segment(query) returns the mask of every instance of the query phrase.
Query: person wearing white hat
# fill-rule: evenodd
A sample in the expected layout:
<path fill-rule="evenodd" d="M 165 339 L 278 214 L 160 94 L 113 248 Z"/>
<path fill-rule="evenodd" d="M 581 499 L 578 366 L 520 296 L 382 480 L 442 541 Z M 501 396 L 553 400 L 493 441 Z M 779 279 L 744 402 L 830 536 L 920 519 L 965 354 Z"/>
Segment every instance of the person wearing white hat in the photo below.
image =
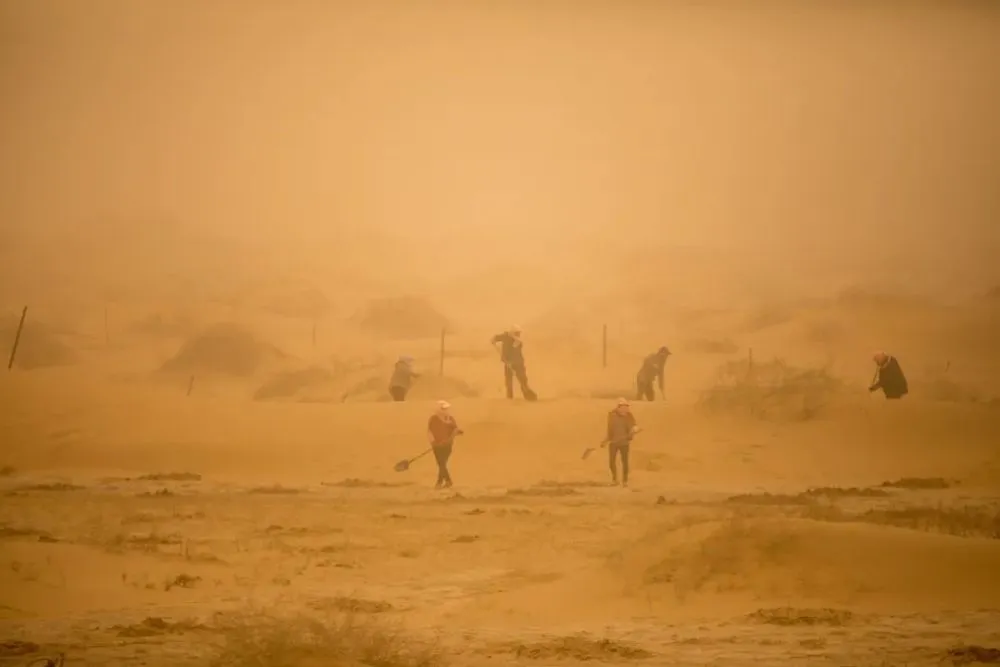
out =
<path fill-rule="evenodd" d="M 504 375 L 506 395 L 507 399 L 513 399 L 513 379 L 517 378 L 523 397 L 527 400 L 532 401 L 537 400 L 537 394 L 530 388 L 526 373 L 526 368 L 523 351 L 523 342 L 521 338 L 521 328 L 517 325 L 513 325 L 505 332 L 492 337 L 491 342 L 495 347 L 499 346 L 501 360 L 504 364 Z"/>
<path fill-rule="evenodd" d="M 636 420 L 630 408 L 629 401 L 620 397 L 615 408 L 608 413 L 606 440 L 609 452 L 609 464 L 613 485 L 618 483 L 616 460 L 620 455 L 622 466 L 622 486 L 627 488 L 629 475 L 630 444 L 635 434 L 639 432 Z"/>
<path fill-rule="evenodd" d="M 421 376 L 413 370 L 413 358 L 406 355 L 399 357 L 395 365 L 389 384 L 389 393 L 393 401 L 399 402 L 404 401 L 411 387 L 413 379 Z"/>
<path fill-rule="evenodd" d="M 428 439 L 434 454 L 438 467 L 438 475 L 435 487 L 437 489 L 452 487 L 453 483 L 447 465 L 452 452 L 454 438 L 463 433 L 450 411 L 451 406 L 446 400 L 439 400 L 437 404 L 437 410 L 431 416 L 428 423 Z"/>

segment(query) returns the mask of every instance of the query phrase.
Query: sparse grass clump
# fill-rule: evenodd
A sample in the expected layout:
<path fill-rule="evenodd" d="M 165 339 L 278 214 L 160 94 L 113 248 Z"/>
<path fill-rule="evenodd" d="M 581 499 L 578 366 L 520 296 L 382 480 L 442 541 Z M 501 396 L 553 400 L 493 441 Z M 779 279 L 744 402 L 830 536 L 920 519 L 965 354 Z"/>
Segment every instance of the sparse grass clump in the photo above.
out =
<path fill-rule="evenodd" d="M 750 621 L 764 624 L 786 626 L 815 626 L 819 625 L 832 626 L 841 626 L 850 622 L 855 617 L 852 613 L 846 610 L 831 609 L 827 608 L 819 609 L 804 609 L 784 607 L 778 608 L 760 609 L 746 617 Z"/>
<path fill-rule="evenodd" d="M 704 392 L 700 400 L 701 407 L 714 411 L 744 412 L 761 419 L 784 419 L 803 421 L 815 418 L 821 414 L 831 399 L 841 388 L 841 382 L 830 374 L 827 368 L 803 369 L 793 367 L 776 358 L 772 362 L 751 364 L 745 361 L 732 362 L 722 365 L 717 372 L 716 384 Z"/>
<path fill-rule="evenodd" d="M 833 506 L 812 506 L 804 508 L 803 516 L 812 520 L 843 522 L 859 522 L 933 532 L 960 537 L 983 537 L 993 539 L 1000 539 L 1000 511 L 996 508 L 970 506 L 949 508 L 945 507 L 915 507 L 870 509 L 859 513 L 850 513 Z"/>
<path fill-rule="evenodd" d="M 320 618 L 304 616 L 278 617 L 257 613 L 227 619 L 221 626 L 223 640 L 211 663 L 212 667 L 300 667 L 306 665 L 328 667 L 437 667 L 444 662 L 435 644 L 405 634 L 401 631 L 373 618 L 349 614 Z"/>
<path fill-rule="evenodd" d="M 595 640 L 582 634 L 579 635 L 559 637 L 529 644 L 515 643 L 506 645 L 499 648 L 520 658 L 539 660 L 571 659 L 580 661 L 603 660 L 638 660 L 650 658 L 654 655 L 648 650 L 631 644 L 605 638 Z"/>
<path fill-rule="evenodd" d="M 906 477 L 891 481 L 882 482 L 881 486 L 885 488 L 894 488 L 912 490 L 940 490 L 950 488 L 952 485 L 949 481 L 942 478 L 922 478 Z"/>
<path fill-rule="evenodd" d="M 168 472 L 164 473 L 150 473 L 136 478 L 140 481 L 151 481 L 164 482 L 168 481 L 183 482 L 194 482 L 201 481 L 202 477 L 200 474 L 187 472 Z"/>

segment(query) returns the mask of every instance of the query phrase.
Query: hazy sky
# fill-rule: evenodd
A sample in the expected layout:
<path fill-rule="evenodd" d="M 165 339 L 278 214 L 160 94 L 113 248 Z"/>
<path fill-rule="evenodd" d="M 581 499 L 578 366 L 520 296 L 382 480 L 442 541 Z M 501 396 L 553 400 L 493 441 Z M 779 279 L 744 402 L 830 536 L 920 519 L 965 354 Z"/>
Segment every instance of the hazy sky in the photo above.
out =
<path fill-rule="evenodd" d="M 713 9 L 690 9 L 696 3 L 555 1 L 425 2 L 290 0 L 0 0 L 0 225 L 52 232 L 112 215 L 127 220 L 171 219 L 230 234 L 287 239 L 342 238 L 377 229 L 414 241 L 416 249 L 448 238 L 469 265 L 560 250 L 586 236 L 733 246 L 779 257 L 806 251 L 866 257 L 904 253 L 944 263 L 983 261 L 1000 250 L 1000 3 L 716 3 Z"/>

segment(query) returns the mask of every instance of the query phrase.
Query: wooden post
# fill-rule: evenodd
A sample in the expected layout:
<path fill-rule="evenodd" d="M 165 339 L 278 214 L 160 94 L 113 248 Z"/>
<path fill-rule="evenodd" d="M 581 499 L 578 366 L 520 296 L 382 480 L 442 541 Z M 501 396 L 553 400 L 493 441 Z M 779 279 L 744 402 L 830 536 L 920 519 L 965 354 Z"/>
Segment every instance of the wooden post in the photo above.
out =
<path fill-rule="evenodd" d="M 604 324 L 602 331 L 602 367 L 605 368 L 607 367 L 607 337 L 608 329 L 607 324 Z"/>
<path fill-rule="evenodd" d="M 188 386 L 186 394 L 188 397 L 192 394 L 195 377 L 196 376 L 192 375 L 190 377 Z"/>
<path fill-rule="evenodd" d="M 24 305 L 10 355 L 8 365 L 8 372 L 12 369 L 15 359 L 19 343 L 26 317 L 28 307 Z"/>
<path fill-rule="evenodd" d="M 441 331 L 440 340 L 439 363 L 439 375 L 443 376 L 444 372 L 445 350 L 445 344 L 446 328 L 443 327 Z"/>

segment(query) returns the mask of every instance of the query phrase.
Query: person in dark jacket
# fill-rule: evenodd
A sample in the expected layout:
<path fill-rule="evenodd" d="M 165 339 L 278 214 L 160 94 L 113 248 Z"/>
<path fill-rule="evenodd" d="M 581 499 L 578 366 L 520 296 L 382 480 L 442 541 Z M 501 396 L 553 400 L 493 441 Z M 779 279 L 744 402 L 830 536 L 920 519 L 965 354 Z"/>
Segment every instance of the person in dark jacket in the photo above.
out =
<path fill-rule="evenodd" d="M 646 357 L 636 377 L 637 393 L 636 400 L 644 400 L 651 401 L 655 400 L 654 381 L 658 386 L 662 398 L 664 390 L 664 374 L 665 364 L 671 353 L 666 346 L 660 348 L 657 352 Z"/>
<path fill-rule="evenodd" d="M 389 392 L 393 401 L 399 402 L 404 401 L 411 387 L 413 379 L 421 376 L 412 369 L 413 358 L 408 356 L 401 356 L 396 363 L 389 384 Z"/>
<path fill-rule="evenodd" d="M 453 485 L 447 465 L 451 455 L 455 436 L 464 434 L 450 412 L 450 404 L 446 401 L 442 400 L 437 402 L 437 410 L 430 417 L 428 423 L 428 440 L 430 444 L 438 466 L 438 475 L 435 489 L 447 488 Z"/>
<path fill-rule="evenodd" d="M 900 399 L 908 393 L 908 383 L 896 358 L 883 352 L 879 352 L 872 356 L 877 368 L 872 384 L 868 387 L 871 393 L 881 389 L 887 399 Z"/>
<path fill-rule="evenodd" d="M 499 347 L 501 360 L 504 364 L 504 375 L 506 395 L 507 399 L 514 399 L 513 378 L 517 378 L 523 397 L 531 402 L 537 399 L 537 394 L 529 387 L 526 371 L 520 327 L 514 325 L 505 332 L 495 336 L 490 340 L 494 347 Z"/>
<path fill-rule="evenodd" d="M 609 412 L 607 422 L 607 429 L 605 442 L 609 452 L 609 465 L 612 477 L 612 484 L 618 484 L 616 460 L 620 455 L 622 465 L 622 486 L 627 488 L 629 473 L 630 444 L 634 436 L 639 430 L 634 416 L 631 411 L 629 402 L 621 397 L 615 409 Z"/>

